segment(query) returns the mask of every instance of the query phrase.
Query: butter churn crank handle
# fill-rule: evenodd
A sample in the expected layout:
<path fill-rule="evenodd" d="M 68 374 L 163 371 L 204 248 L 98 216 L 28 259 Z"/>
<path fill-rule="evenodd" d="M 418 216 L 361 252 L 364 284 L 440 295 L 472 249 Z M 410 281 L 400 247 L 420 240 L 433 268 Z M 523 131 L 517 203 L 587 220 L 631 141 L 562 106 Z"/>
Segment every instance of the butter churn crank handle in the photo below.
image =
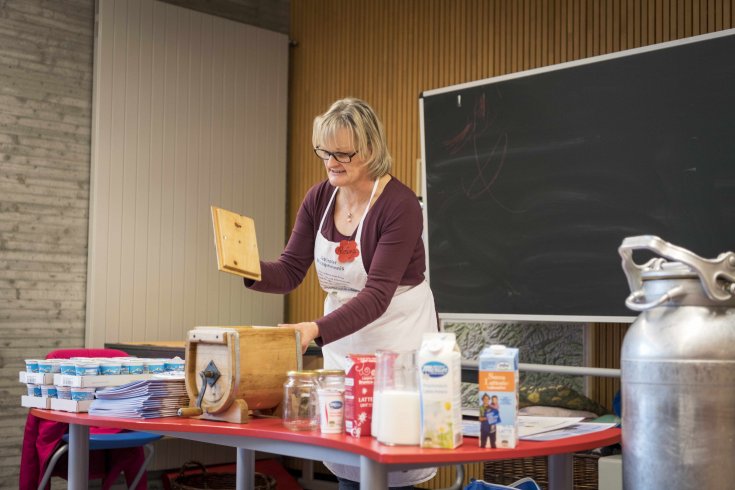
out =
<path fill-rule="evenodd" d="M 203 414 L 202 403 L 205 392 L 208 386 L 210 387 L 214 385 L 221 375 L 217 367 L 212 360 L 210 361 L 206 368 L 202 371 L 199 374 L 202 380 L 201 388 L 197 399 L 195 407 L 183 407 L 178 410 L 177 415 L 184 417 L 189 417 L 198 416 Z"/>
<path fill-rule="evenodd" d="M 183 407 L 178 409 L 177 415 L 181 417 L 195 417 L 203 414 L 202 408 L 192 407 Z"/>
<path fill-rule="evenodd" d="M 646 235 L 625 238 L 618 251 L 622 258 L 622 266 L 629 283 L 632 292 L 640 290 L 642 285 L 641 271 L 646 269 L 652 262 L 661 259 L 654 259 L 643 265 L 638 265 L 633 262 L 632 255 L 633 250 L 644 249 L 655 252 L 664 257 L 684 264 L 692 268 L 699 277 L 706 295 L 712 300 L 727 301 L 735 297 L 735 254 L 731 251 L 722 253 L 715 259 L 705 259 L 683 248 L 671 244 L 656 236 Z"/>

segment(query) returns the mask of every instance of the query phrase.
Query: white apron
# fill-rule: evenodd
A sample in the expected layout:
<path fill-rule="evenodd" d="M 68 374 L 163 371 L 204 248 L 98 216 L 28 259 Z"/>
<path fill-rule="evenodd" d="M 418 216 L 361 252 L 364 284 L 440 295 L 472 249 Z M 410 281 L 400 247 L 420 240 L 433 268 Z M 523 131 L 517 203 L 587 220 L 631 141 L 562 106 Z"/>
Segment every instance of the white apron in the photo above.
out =
<path fill-rule="evenodd" d="M 346 355 L 351 354 L 374 354 L 377 349 L 406 350 L 419 349 L 424 332 L 438 332 L 433 296 L 428 285 L 425 281 L 416 286 L 399 286 L 384 314 L 376 320 L 354 333 L 324 346 L 322 350 L 325 369 L 346 369 Z M 327 315 L 355 297 L 366 286 L 367 276 L 361 255 L 351 262 L 339 263 L 335 250 L 340 244 L 326 240 L 321 231 L 338 189 L 335 189 L 320 222 L 314 248 L 315 266 L 321 287 L 327 294 L 324 304 L 324 314 Z M 414 485 L 432 478 L 437 471 L 434 467 L 414 470 L 389 472 L 389 487 Z M 359 482 L 359 468 L 340 464 L 324 463 L 336 476 Z M 369 209 L 368 205 L 359 222 L 355 236 L 357 247 L 361 254 L 361 233 L 364 221 Z M 371 202 L 379 183 L 376 179 L 369 203 Z"/>

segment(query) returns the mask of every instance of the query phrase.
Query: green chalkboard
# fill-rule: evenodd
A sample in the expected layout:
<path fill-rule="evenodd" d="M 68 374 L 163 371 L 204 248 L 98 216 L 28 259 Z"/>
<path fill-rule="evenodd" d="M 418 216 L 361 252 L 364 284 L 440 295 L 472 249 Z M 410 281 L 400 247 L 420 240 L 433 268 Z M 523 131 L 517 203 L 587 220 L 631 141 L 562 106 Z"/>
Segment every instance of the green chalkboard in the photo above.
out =
<path fill-rule="evenodd" d="M 711 259 L 724 251 L 735 250 L 735 30 L 675 42 L 427 92 L 421 98 L 423 149 L 430 282 L 440 313 L 549 318 L 568 316 L 583 318 L 636 316 L 623 305 L 629 292 L 617 250 L 624 237 L 651 234 Z"/>

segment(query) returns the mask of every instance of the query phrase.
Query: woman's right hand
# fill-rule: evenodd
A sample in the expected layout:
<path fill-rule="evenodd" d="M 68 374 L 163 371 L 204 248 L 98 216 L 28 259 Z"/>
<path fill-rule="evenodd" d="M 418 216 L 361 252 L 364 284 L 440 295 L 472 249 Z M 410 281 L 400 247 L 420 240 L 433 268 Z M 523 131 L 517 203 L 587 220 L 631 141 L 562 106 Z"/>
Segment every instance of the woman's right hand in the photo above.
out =
<path fill-rule="evenodd" d="M 303 322 L 296 324 L 280 324 L 277 326 L 297 329 L 300 333 L 302 353 L 305 353 L 310 343 L 319 336 L 319 326 L 314 322 Z"/>

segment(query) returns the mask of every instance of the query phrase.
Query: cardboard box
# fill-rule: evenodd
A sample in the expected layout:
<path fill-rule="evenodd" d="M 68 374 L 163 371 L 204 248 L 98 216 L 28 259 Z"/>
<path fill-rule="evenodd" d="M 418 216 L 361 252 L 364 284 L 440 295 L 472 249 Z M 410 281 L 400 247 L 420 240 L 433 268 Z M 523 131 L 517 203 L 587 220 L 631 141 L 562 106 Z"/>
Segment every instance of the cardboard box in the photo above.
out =
<path fill-rule="evenodd" d="M 91 404 L 94 400 L 85 400 L 79 401 L 66 399 L 50 398 L 50 408 L 56 410 L 71 412 L 88 412 Z"/>
<path fill-rule="evenodd" d="M 425 333 L 422 339 L 422 344 L 418 354 L 421 404 L 421 447 L 430 448 L 453 449 L 462 444 L 461 381 L 461 353 L 454 333 L 447 332 Z"/>
<path fill-rule="evenodd" d="M 21 398 L 21 407 L 46 409 L 50 408 L 50 398 L 46 397 L 37 397 L 33 396 L 23 395 Z"/>
<path fill-rule="evenodd" d="M 74 375 L 55 374 L 53 380 L 53 384 L 59 386 L 82 387 L 100 387 L 117 386 L 132 382 L 150 379 L 151 374 L 116 375 L 78 376 Z"/>
<path fill-rule="evenodd" d="M 54 384 L 54 373 L 32 373 L 24 371 L 19 372 L 19 379 L 21 383 L 32 384 Z"/>
<path fill-rule="evenodd" d="M 481 428 L 479 442 L 480 448 L 515 448 L 518 442 L 519 380 L 519 353 L 517 348 L 512 348 L 501 345 L 493 345 L 483 350 L 478 359 L 479 368 L 478 379 L 479 408 Z"/>
<path fill-rule="evenodd" d="M 371 435 L 371 429 L 373 405 L 373 394 L 375 375 L 375 366 L 376 360 L 374 355 L 349 354 L 346 368 L 344 403 L 344 413 L 345 429 L 347 434 L 356 437 Z"/>

